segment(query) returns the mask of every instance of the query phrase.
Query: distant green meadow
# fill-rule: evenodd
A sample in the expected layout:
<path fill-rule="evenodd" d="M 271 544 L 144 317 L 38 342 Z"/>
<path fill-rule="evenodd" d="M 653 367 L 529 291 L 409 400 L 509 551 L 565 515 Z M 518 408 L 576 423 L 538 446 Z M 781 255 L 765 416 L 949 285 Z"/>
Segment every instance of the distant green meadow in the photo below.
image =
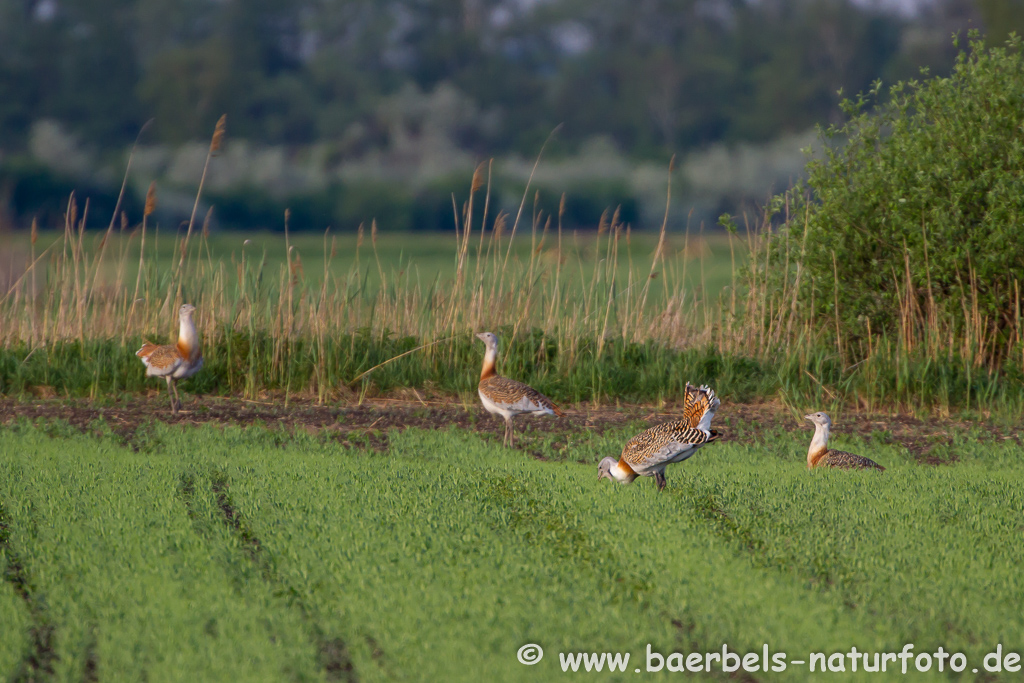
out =
<path fill-rule="evenodd" d="M 120 438 L 99 421 L 84 434 L 59 423 L 7 425 L 0 430 L 0 619 L 0 675 L 9 680 L 264 681 L 534 681 L 558 679 L 565 667 L 596 668 L 597 654 L 630 655 L 624 672 L 590 671 L 586 680 L 650 680 L 724 677 L 721 660 L 710 660 L 712 672 L 672 672 L 693 653 L 723 653 L 784 655 L 781 674 L 748 659 L 747 679 L 808 679 L 810 664 L 844 669 L 838 680 L 881 680 L 878 673 L 853 672 L 849 652 L 898 653 L 911 643 L 913 680 L 979 679 L 988 653 L 1002 645 L 1001 665 L 1014 666 L 1007 653 L 1024 651 L 1023 494 L 1019 444 L 959 433 L 949 446 L 959 459 L 952 466 L 924 466 L 884 439 L 835 439 L 835 444 L 871 457 L 889 468 L 884 472 L 806 471 L 806 434 L 766 433 L 758 444 L 715 443 L 667 471 L 668 488 L 660 495 L 646 478 L 627 487 L 596 480 L 596 460 L 617 453 L 633 428 L 584 437 L 557 451 L 536 431 L 520 436 L 550 460 L 540 461 L 472 433 L 453 429 L 392 431 L 387 452 L 342 447 L 327 435 L 252 427 L 173 427 L 154 423 Z M 938 671 L 939 648 L 963 656 L 963 672 Z M 887 662 L 890 679 L 902 662 Z"/>
<path fill-rule="evenodd" d="M 211 233 L 201 245 L 194 232 L 189 247 L 193 262 L 209 260 L 212 264 L 224 263 L 231 270 L 245 259 L 251 264 L 260 264 L 272 288 L 290 247 L 293 259 L 301 258 L 303 276 L 314 286 L 323 281 L 325 270 L 329 277 L 345 279 L 358 269 L 368 288 L 379 289 L 382 274 L 389 283 L 405 281 L 427 287 L 436 279 L 445 282 L 453 279 L 457 267 L 455 231 L 441 232 L 393 232 L 380 230 L 375 241 L 367 227 L 361 237 L 354 231 L 296 232 L 287 237 L 281 232 L 253 231 L 220 231 Z M 716 294 L 732 284 L 733 272 L 728 238 L 720 232 L 703 233 L 696 227 L 690 230 L 668 233 L 665 254 L 672 262 L 678 257 L 688 262 L 687 282 L 694 290 L 700 288 Z M 606 241 L 598 245 L 596 231 L 563 231 L 562 237 L 565 278 L 591 277 L 595 262 L 603 261 Z M 114 281 L 121 250 L 128 251 L 123 277 L 133 284 L 137 271 L 141 233 L 138 227 L 126 232 L 115 230 L 106 247 L 107 253 L 101 281 Z M 150 226 L 146 238 L 146 261 L 149 268 L 161 271 L 170 270 L 180 258 L 180 242 L 187 231 Z M 630 231 L 628 243 L 624 234 L 618 261 L 619 278 L 624 279 L 630 268 L 646 274 L 659 238 L 657 231 Z M 557 230 L 538 230 L 535 235 L 528 224 L 518 228 L 508 259 L 529 262 L 532 251 L 550 252 L 557 249 Z M 30 235 L 24 231 L 10 234 L 0 256 L 16 265 L 30 253 Z M 36 244 L 37 255 L 50 246 L 60 252 L 63 232 L 40 231 Z M 85 247 L 91 252 L 97 251 L 106 230 L 91 230 L 84 234 Z M 733 241 L 738 265 L 745 263 L 747 248 L 742 239 Z M 473 234 L 467 256 L 472 268 L 476 260 L 479 234 Z M 500 254 L 503 259 L 509 242 L 506 235 Z M 661 287 L 654 287 L 651 296 L 661 296 Z M 484 259 L 490 245 L 484 243 Z"/>

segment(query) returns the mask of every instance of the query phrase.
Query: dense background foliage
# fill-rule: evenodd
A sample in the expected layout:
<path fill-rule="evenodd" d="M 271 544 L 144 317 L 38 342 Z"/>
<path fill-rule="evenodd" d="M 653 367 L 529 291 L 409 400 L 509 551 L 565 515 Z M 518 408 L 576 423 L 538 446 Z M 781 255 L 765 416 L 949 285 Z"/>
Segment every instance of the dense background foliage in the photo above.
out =
<path fill-rule="evenodd" d="M 583 202 L 566 206 L 566 224 L 593 227 L 604 207 L 632 204 L 636 226 L 659 226 L 664 204 L 663 170 L 674 153 L 681 162 L 674 224 L 681 225 L 692 207 L 698 223 L 744 203 L 751 208 L 801 175 L 803 137 L 817 124 L 841 121 L 838 92 L 864 92 L 877 77 L 889 83 L 914 76 L 923 65 L 945 75 L 954 61 L 949 35 L 980 26 L 996 39 L 1024 24 L 1024 3 L 987 0 L 929 0 L 877 3 L 848 0 L 648 0 L 638 3 L 584 0 L 349 0 L 327 3 L 310 0 L 32 0 L 0 5 L 0 228 L 63 212 L 69 182 L 95 201 L 114 203 L 126 163 L 127 149 L 148 120 L 128 189 L 141 196 L 152 179 L 161 184 L 163 225 L 177 224 L 192 208 L 186 197 L 198 180 L 203 151 L 189 146 L 208 138 L 219 115 L 227 113 L 230 145 L 211 172 L 208 189 L 220 223 L 241 228 L 279 228 L 286 205 L 296 212 L 293 228 L 353 227 L 376 216 L 386 229 L 449 227 L 448 196 L 484 158 L 513 160 L 495 167 L 503 207 L 517 202 L 532 162 L 547 136 L 561 123 L 545 158 L 574 160 L 535 182 L 550 213 L 563 191 Z"/>
<path fill-rule="evenodd" d="M 986 21 L 985 4 L 936 2 L 912 20 L 843 0 L 749 3 L 736 1 L 650 0 L 638 4 L 587 0 L 561 0 L 539 3 L 507 0 L 347 1 L 328 3 L 286 0 L 37 0 L 4 4 L 0 18 L 0 139 L 7 150 L 23 147 L 30 123 L 43 118 L 58 119 L 88 142 L 106 146 L 129 144 L 147 118 L 156 117 L 153 139 L 170 143 L 206 138 L 220 114 L 227 112 L 235 135 L 268 143 L 306 144 L 330 138 L 345 155 L 386 141 L 401 110 L 445 84 L 454 89 L 460 115 L 452 117 L 461 146 L 489 153 L 515 149 L 531 155 L 556 124 L 565 122 L 564 144 L 576 144 L 595 134 L 608 135 L 630 152 L 657 155 L 720 139 L 768 139 L 786 130 L 799 130 L 838 115 L 836 90 L 860 91 L 875 78 L 912 75 L 919 64 L 949 65 L 948 36 L 966 17 L 976 25 Z M 398 95 L 387 108 L 379 104 Z"/>
<path fill-rule="evenodd" d="M 958 57 L 951 75 L 895 84 L 886 103 L 869 111 L 865 97 L 846 103 L 851 117 L 845 124 L 824 131 L 830 144 L 823 159 L 808 164 L 809 180 L 776 200 L 776 208 L 788 207 L 791 216 L 779 238 L 768 243 L 765 266 L 779 290 L 789 287 L 811 315 L 834 319 L 846 338 L 867 338 L 872 331 L 897 333 L 934 344 L 939 336 L 969 340 L 961 350 L 965 355 L 999 359 L 1021 342 L 1017 337 L 1024 277 L 1024 240 L 1020 239 L 1024 199 L 1024 59 L 1021 40 L 1015 36 L 1002 47 L 988 48 L 977 38 Z M 877 85 L 868 96 L 880 95 Z"/>

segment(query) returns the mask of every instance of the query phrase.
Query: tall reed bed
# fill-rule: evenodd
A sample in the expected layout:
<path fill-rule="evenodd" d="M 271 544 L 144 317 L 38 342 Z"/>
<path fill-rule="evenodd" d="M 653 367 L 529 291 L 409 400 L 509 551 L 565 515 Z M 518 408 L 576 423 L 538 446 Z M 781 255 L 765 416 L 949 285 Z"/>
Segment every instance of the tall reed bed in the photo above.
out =
<path fill-rule="evenodd" d="M 909 302 L 898 334 L 853 335 L 832 320 L 809 316 L 796 300 L 801 283 L 801 244 L 786 242 L 782 250 L 766 248 L 772 240 L 790 239 L 767 225 L 748 227 L 745 237 L 729 234 L 733 284 L 722 291 L 706 291 L 703 258 L 688 257 L 701 238 L 687 235 L 684 250 L 667 250 L 667 214 L 652 252 L 634 254 L 634 235 L 615 210 L 605 213 L 595 234 L 584 236 L 561 229 L 562 206 L 549 216 L 528 189 L 516 213 L 495 211 L 488 166 L 479 166 L 461 206 L 453 196 L 452 275 L 422 282 L 411 267 L 381 261 L 376 222 L 352 235 L 325 233 L 318 261 L 304 261 L 292 244 L 285 213 L 285 263 L 275 270 L 249 249 L 228 260 L 211 254 L 207 221 L 167 237 L 149 224 L 158 197 L 151 187 L 141 224 L 132 227 L 122 213 L 101 236 L 85 234 L 87 207 L 70 198 L 61 238 L 41 245 L 34 228 L 27 267 L 0 300 L 0 391 L 98 395 L 149 388 L 133 353 L 143 338 L 158 341 L 174 338 L 178 305 L 193 302 L 204 345 L 205 369 L 185 388 L 254 398 L 269 390 L 326 401 L 404 389 L 420 397 L 424 388 L 468 397 L 474 389 L 480 349 L 474 348 L 472 333 L 490 328 L 503 336 L 505 373 L 529 381 L 560 401 L 665 401 L 679 396 L 686 381 L 711 383 L 730 400 L 780 399 L 796 409 L 808 406 L 920 411 L 974 409 L 1014 416 L 1023 412 L 1022 355 L 985 355 L 985 316 L 965 303 L 963 320 L 952 320 Z M 177 258 L 167 265 L 154 258 L 159 240 L 173 239 Z M 340 250 L 355 250 L 353 265 L 340 275 L 332 265 Z M 794 274 L 780 286 L 770 274 L 779 267 Z M 1024 353 L 1018 314 L 1015 353 Z M 893 287 L 905 287 L 896 274 Z"/>

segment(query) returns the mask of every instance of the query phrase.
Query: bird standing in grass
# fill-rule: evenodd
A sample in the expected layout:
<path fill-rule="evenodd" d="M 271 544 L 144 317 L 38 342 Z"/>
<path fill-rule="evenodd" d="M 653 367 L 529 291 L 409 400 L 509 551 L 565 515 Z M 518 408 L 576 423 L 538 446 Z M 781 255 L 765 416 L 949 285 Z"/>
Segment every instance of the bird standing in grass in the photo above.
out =
<path fill-rule="evenodd" d="M 513 418 L 521 413 L 532 413 L 562 417 L 563 413 L 545 396 L 528 385 L 497 375 L 495 367 L 499 339 L 491 331 L 475 335 L 485 343 L 486 349 L 478 390 L 482 402 L 487 412 L 503 417 L 506 426 L 503 445 L 513 446 L 514 433 Z"/>
<path fill-rule="evenodd" d="M 664 471 L 668 465 L 688 459 L 703 445 L 717 439 L 719 433 L 710 429 L 711 422 L 720 404 L 713 390 L 706 386 L 696 388 L 687 383 L 684 401 L 684 414 L 682 418 L 655 426 L 631 438 L 625 446 L 619 459 L 606 457 L 599 464 L 599 479 L 608 478 L 624 484 L 630 483 L 639 476 L 653 476 L 660 491 L 666 486 Z"/>
<path fill-rule="evenodd" d="M 183 304 L 179 310 L 179 335 L 176 344 L 168 345 L 157 345 L 144 341 L 143 345 L 136 353 L 147 368 L 146 375 L 150 377 L 160 377 L 166 379 L 173 415 L 182 407 L 177 394 L 176 381 L 192 376 L 202 368 L 203 360 L 199 338 L 193 318 L 195 307 L 190 304 Z"/>
<path fill-rule="evenodd" d="M 883 472 L 885 468 L 868 458 L 842 451 L 826 448 L 830 433 L 831 421 L 828 415 L 822 411 L 804 416 L 805 420 L 812 422 L 815 426 L 815 432 L 808 451 L 807 462 L 809 469 L 820 467 L 828 467 L 842 469 L 877 469 Z"/>

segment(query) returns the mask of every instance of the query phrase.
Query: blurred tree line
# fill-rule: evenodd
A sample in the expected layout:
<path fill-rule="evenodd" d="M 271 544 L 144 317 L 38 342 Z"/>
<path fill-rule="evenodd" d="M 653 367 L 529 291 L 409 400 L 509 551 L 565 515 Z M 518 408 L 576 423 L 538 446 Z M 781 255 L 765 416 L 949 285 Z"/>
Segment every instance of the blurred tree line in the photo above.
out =
<path fill-rule="evenodd" d="M 514 152 L 534 154 L 556 124 L 565 123 L 554 151 L 570 152 L 593 135 L 609 135 L 621 149 L 633 157 L 657 157 L 717 141 L 764 140 L 839 118 L 837 90 L 851 93 L 867 89 L 873 80 L 913 77 L 922 64 L 946 71 L 953 62 L 950 33 L 973 26 L 991 31 L 995 40 L 1024 25 L 1024 0 L 920 0 L 914 15 L 850 0 L 216 0 L 1 0 L 0 5 L 0 150 L 21 151 L 33 121 L 55 118 L 84 141 L 103 148 L 124 147 L 153 116 L 152 140 L 171 144 L 207 137 L 220 113 L 228 113 L 232 135 L 284 146 L 331 140 L 338 155 L 351 155 L 386 144 L 393 132 L 381 103 L 401 92 L 430 93 L 442 85 L 457 90 L 465 117 L 457 120 L 461 148 L 487 154 Z"/>

